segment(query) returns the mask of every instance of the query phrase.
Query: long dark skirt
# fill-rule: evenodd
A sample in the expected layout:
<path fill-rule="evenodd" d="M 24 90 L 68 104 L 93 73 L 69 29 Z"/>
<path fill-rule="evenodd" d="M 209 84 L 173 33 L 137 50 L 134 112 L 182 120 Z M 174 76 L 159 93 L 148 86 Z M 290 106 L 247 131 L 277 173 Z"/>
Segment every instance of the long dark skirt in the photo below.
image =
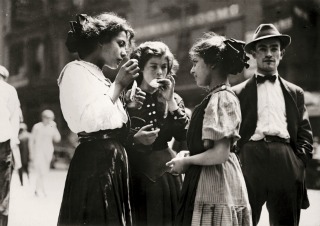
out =
<path fill-rule="evenodd" d="M 64 193 L 59 216 L 58 225 L 122 225 L 132 225 L 132 221 L 129 197 L 128 164 L 126 152 L 122 145 L 117 141 L 113 139 L 105 139 L 103 140 L 96 140 L 82 143 L 77 147 L 73 158 L 70 165 L 65 185 Z"/>
<path fill-rule="evenodd" d="M 155 181 L 151 180 L 142 173 L 132 171 L 132 176 L 131 174 L 132 182 L 131 196 L 132 200 L 133 218 L 134 225 L 139 226 L 170 226 L 174 225 L 175 216 L 178 209 L 178 202 L 180 191 L 182 184 L 181 177 L 172 175 L 168 173 L 164 174 Z"/>

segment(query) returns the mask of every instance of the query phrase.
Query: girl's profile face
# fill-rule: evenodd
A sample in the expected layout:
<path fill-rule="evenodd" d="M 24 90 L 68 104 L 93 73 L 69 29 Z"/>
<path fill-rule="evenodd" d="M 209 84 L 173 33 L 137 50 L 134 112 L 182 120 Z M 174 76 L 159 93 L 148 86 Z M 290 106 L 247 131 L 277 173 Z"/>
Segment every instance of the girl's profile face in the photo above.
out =
<path fill-rule="evenodd" d="M 103 65 L 105 65 L 112 69 L 117 69 L 124 58 L 127 54 L 126 50 L 127 50 L 128 43 L 129 41 L 126 32 L 122 31 L 119 34 L 113 38 L 110 42 L 101 44 L 102 45 L 100 55 L 100 59 L 103 63 Z"/>
<path fill-rule="evenodd" d="M 193 65 L 190 72 L 194 77 L 196 82 L 197 86 L 202 87 L 206 87 L 210 85 L 211 79 L 211 65 L 206 64 L 204 61 L 204 59 L 196 55 L 192 57 L 192 61 Z"/>
<path fill-rule="evenodd" d="M 155 56 L 150 58 L 145 65 L 142 72 L 143 76 L 142 84 L 143 83 L 148 84 L 148 86 L 153 79 L 159 79 L 166 78 L 166 77 L 168 73 L 168 61 L 166 56 L 164 55 L 162 56 Z"/>

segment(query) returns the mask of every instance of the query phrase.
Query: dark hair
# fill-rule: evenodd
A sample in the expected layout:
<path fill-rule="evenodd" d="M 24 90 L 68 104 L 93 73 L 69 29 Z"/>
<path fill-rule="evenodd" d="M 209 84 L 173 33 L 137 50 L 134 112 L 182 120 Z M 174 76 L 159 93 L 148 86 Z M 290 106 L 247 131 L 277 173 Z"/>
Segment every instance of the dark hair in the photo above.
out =
<path fill-rule="evenodd" d="M 91 53 L 96 47 L 98 43 L 107 43 L 109 42 L 122 31 L 126 32 L 129 38 L 129 50 L 132 44 L 132 40 L 134 36 L 134 32 L 131 26 L 127 22 L 126 20 L 120 17 L 114 13 L 102 13 L 96 16 L 88 16 L 85 14 L 81 14 L 76 16 L 77 21 L 70 21 L 71 30 L 68 32 L 68 36 L 66 41 L 66 45 L 70 53 L 78 53 L 81 58 Z"/>
<path fill-rule="evenodd" d="M 146 64 L 152 57 L 158 57 L 165 56 L 167 60 L 168 64 L 168 75 L 175 75 L 178 69 L 179 69 L 179 65 L 177 61 L 167 45 L 162 42 L 158 41 L 149 41 L 141 44 L 131 53 L 130 58 L 133 59 L 137 59 L 138 61 L 138 66 L 142 71 Z M 142 72 L 140 70 L 139 75 L 140 76 L 136 79 L 138 84 L 140 84 L 143 78 Z"/>
<path fill-rule="evenodd" d="M 190 57 L 197 56 L 202 57 L 205 63 L 211 65 L 215 64 L 219 66 L 222 72 L 228 74 L 237 74 L 241 72 L 244 68 L 244 67 L 248 68 L 249 66 L 246 62 L 250 59 L 246 55 L 244 49 L 244 42 L 233 39 L 227 39 L 212 32 L 208 32 L 203 35 L 203 37 L 196 41 L 196 42 L 192 47 L 189 52 Z"/>

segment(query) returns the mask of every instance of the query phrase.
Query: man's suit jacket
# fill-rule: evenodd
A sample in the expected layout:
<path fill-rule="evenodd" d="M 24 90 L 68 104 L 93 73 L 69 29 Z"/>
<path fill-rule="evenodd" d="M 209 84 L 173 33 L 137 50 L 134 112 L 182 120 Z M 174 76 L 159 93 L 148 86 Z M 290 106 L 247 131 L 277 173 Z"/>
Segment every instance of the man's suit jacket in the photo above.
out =
<path fill-rule="evenodd" d="M 297 156 L 302 159 L 305 164 L 306 164 L 308 158 L 312 158 L 313 145 L 313 139 L 312 132 L 308 116 L 304 102 L 304 93 L 301 88 L 285 80 L 279 76 L 281 86 L 284 96 L 287 120 L 287 128 L 290 135 L 290 143 Z M 249 79 L 233 87 L 232 88 L 238 97 L 240 101 L 242 117 L 242 121 L 240 129 L 240 133 L 241 139 L 237 142 L 241 152 L 242 146 L 247 143 L 255 131 L 257 123 L 257 93 L 256 76 L 254 76 Z"/>

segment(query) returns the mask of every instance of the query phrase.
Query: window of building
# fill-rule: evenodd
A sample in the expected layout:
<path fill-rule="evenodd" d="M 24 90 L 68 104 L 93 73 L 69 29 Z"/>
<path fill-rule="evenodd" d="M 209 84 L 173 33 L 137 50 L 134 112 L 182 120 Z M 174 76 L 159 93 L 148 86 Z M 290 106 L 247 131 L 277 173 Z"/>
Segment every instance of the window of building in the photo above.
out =
<path fill-rule="evenodd" d="M 24 54 L 23 49 L 24 46 L 22 42 L 18 42 L 20 43 L 15 43 L 10 46 L 9 51 L 9 61 L 10 65 L 9 67 L 10 75 L 12 76 L 19 75 L 22 70 L 23 70 L 24 66 Z"/>
<path fill-rule="evenodd" d="M 17 27 L 22 27 L 32 22 L 36 19 L 42 16 L 45 11 L 44 8 L 44 1 L 42 0 L 12 0 L 12 27 L 16 28 Z"/>
<path fill-rule="evenodd" d="M 161 15 L 162 13 L 161 1 L 155 0 L 148 0 L 147 2 L 148 6 L 147 10 L 148 14 L 148 17 L 157 17 Z"/>
<path fill-rule="evenodd" d="M 44 63 L 44 45 L 41 40 L 40 38 L 36 38 L 29 40 L 27 44 L 27 52 L 28 66 L 29 70 L 28 71 L 30 78 L 35 79 L 36 79 L 40 78 L 43 71 Z"/>

